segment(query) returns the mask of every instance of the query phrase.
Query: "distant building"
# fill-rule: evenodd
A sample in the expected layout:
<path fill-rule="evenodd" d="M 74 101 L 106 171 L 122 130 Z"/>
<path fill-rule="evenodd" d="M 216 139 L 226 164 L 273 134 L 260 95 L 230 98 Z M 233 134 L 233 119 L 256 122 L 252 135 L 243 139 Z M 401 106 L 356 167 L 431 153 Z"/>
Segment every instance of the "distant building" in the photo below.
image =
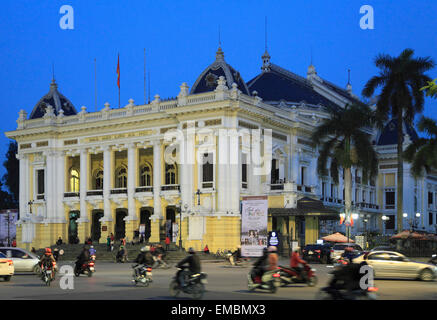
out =
<path fill-rule="evenodd" d="M 58 91 L 57 85 L 53 80 L 49 92 L 35 106 L 28 119 L 26 111 L 20 110 L 17 129 L 5 134 L 19 143 L 20 175 L 20 219 L 17 230 L 18 245 L 39 248 L 55 243 L 59 236 L 72 242 L 77 236 L 82 243 L 90 235 L 95 241 L 104 242 L 110 232 L 118 239 L 126 236 L 130 239 L 141 224 L 145 224 L 145 233 L 151 242 L 165 240 L 167 220 L 178 223 L 182 209 L 182 245 L 202 250 L 206 243 L 211 251 L 235 248 L 240 244 L 240 203 L 243 196 L 268 195 L 269 215 L 268 229 L 279 231 L 285 248 L 291 240 L 298 240 L 300 244 L 313 243 L 323 234 L 345 229 L 338 222 L 344 203 L 343 177 L 341 171 L 338 185 L 329 177 L 318 178 L 316 170 L 318 154 L 310 139 L 312 132 L 329 114 L 329 110 L 358 102 L 350 83 L 343 89 L 318 76 L 314 66 L 310 65 L 305 78 L 270 62 L 268 51 L 262 56 L 261 73 L 246 83 L 238 71 L 225 62 L 223 51 L 219 47 L 215 61 L 201 73 L 190 90 L 186 83 L 182 83 L 177 98 L 162 101 L 158 94 L 150 104 L 134 104 L 133 99 L 121 109 L 111 109 L 108 103 L 100 112 L 88 112 L 85 106 L 78 113 L 70 101 Z M 353 169 L 353 204 L 355 212 L 361 215 L 352 228 L 352 234 L 366 230 L 383 231 L 382 214 L 389 217 L 385 230 L 391 231 L 395 225 L 396 187 L 396 148 L 391 135 L 397 123 L 390 121 L 382 132 L 369 128 L 380 160 L 378 177 L 373 181 L 362 181 L 362 171 Z M 432 231 L 436 222 L 437 196 L 437 175 L 429 175 L 416 182 L 409 174 L 409 165 L 405 164 L 404 207 L 410 218 L 419 210 L 422 214 L 418 225 Z M 271 156 L 266 158 L 270 168 L 261 175 L 254 174 L 258 165 L 250 161 L 255 149 L 264 147 L 270 129 L 272 134 Z M 172 132 L 183 141 L 181 147 L 167 153 L 173 142 L 165 139 Z M 407 126 L 405 143 L 418 138 L 414 129 Z M 164 158 L 175 155 L 176 163 L 165 163 Z M 252 130 L 259 130 L 261 137 L 251 136 Z"/>

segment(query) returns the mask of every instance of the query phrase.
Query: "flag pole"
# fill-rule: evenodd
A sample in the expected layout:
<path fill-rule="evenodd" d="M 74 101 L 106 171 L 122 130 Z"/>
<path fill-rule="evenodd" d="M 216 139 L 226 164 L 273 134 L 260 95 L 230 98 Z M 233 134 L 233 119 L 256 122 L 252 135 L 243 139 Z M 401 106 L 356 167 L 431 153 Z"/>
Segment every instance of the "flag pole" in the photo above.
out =
<path fill-rule="evenodd" d="M 94 80 L 95 84 L 95 110 L 97 113 L 97 82 L 96 67 L 96 57 L 94 60 L 94 64 L 95 78 Z"/>
<path fill-rule="evenodd" d="M 144 104 L 146 104 L 146 50 L 144 47 Z"/>
<path fill-rule="evenodd" d="M 118 56 L 117 71 L 117 76 L 118 76 L 117 80 L 119 100 L 119 109 L 121 105 L 120 100 L 120 67 L 119 58 L 119 54 L 118 52 Z"/>

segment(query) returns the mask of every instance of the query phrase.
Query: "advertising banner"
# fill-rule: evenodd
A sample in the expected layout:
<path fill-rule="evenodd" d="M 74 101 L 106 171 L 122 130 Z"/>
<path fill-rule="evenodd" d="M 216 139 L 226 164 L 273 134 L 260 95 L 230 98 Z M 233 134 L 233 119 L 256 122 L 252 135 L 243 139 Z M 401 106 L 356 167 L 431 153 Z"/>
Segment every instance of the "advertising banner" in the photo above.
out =
<path fill-rule="evenodd" d="M 242 219 L 241 242 L 241 254 L 245 257 L 257 257 L 262 256 L 263 248 L 267 246 L 267 242 L 268 234 L 267 230 L 268 210 L 268 201 L 266 196 L 259 196 L 257 197 L 243 197 L 242 206 Z"/>

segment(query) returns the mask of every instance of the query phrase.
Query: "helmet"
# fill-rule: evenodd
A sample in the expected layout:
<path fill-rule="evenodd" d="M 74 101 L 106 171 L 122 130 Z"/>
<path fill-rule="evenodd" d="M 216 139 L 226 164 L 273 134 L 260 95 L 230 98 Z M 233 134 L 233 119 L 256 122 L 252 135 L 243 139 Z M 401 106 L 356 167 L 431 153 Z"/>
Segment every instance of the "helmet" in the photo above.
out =
<path fill-rule="evenodd" d="M 94 248 L 91 244 L 90 249 L 93 248 Z"/>
<path fill-rule="evenodd" d="M 346 247 L 345 250 L 346 252 L 350 252 L 354 251 L 354 248 L 350 247 Z"/>
<path fill-rule="evenodd" d="M 51 254 L 52 252 L 53 251 L 49 248 L 46 248 L 45 250 L 45 254 Z"/>
<path fill-rule="evenodd" d="M 300 247 L 298 246 L 294 248 L 293 251 L 294 252 L 298 252 L 300 249 Z"/>
<path fill-rule="evenodd" d="M 191 255 L 192 254 L 196 252 L 195 251 L 193 247 L 190 247 L 188 251 Z"/>
<path fill-rule="evenodd" d="M 276 252 L 277 250 L 278 249 L 274 246 L 269 246 L 268 251 L 269 252 Z"/>
<path fill-rule="evenodd" d="M 263 254 L 266 254 L 268 251 L 267 247 L 264 247 L 263 250 Z"/>
<path fill-rule="evenodd" d="M 142 247 L 140 251 L 143 252 L 151 251 L 150 250 L 150 246 L 145 246 L 143 247 Z"/>

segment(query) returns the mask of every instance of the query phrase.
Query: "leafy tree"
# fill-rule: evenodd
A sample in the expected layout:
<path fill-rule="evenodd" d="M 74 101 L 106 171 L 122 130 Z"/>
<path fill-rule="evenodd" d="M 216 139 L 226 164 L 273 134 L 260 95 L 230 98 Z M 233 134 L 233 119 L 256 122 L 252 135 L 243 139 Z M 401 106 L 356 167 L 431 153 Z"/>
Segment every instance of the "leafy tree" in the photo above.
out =
<path fill-rule="evenodd" d="M 11 194 L 12 203 L 14 204 L 14 207 L 17 207 L 19 200 L 19 161 L 16 157 L 18 150 L 18 145 L 15 141 L 11 141 L 8 150 L 6 154 L 6 159 L 3 164 L 7 172 L 3 175 L 2 180 L 3 184 L 8 188 Z"/>
<path fill-rule="evenodd" d="M 402 123 L 406 120 L 406 123 L 411 124 L 415 115 L 423 111 L 424 103 L 424 92 L 420 89 L 431 80 L 428 76 L 423 73 L 435 67 L 435 62 L 429 57 L 421 58 L 413 58 L 414 51 L 411 49 L 406 49 L 397 57 L 393 57 L 386 54 L 380 54 L 375 59 L 375 64 L 380 70 L 378 75 L 371 78 L 366 84 L 362 92 L 365 97 L 371 97 L 377 88 L 381 87 L 381 92 L 376 107 L 376 114 L 380 121 L 386 121 L 391 117 L 397 120 L 397 230 L 402 230 L 403 214 L 403 142 L 404 136 Z"/>
<path fill-rule="evenodd" d="M 325 120 L 316 130 L 312 135 L 312 139 L 315 145 L 319 146 L 319 154 L 317 166 L 318 175 L 322 177 L 328 175 L 327 162 L 331 159 L 330 169 L 331 176 L 337 185 L 340 176 L 338 175 L 340 165 L 344 170 L 345 207 L 346 221 L 350 220 L 351 209 L 352 179 L 352 175 L 351 170 L 352 166 L 363 169 L 363 179 L 366 181 L 377 175 L 377 155 L 372 145 L 370 135 L 364 131 L 370 128 L 375 120 L 372 112 L 368 106 L 364 105 L 347 105 L 344 109 L 332 110 L 330 118 Z"/>
<path fill-rule="evenodd" d="M 435 120 L 423 116 L 418 123 L 418 127 L 419 131 L 423 132 L 431 138 L 420 138 L 408 146 L 404 153 L 404 156 L 407 161 L 412 163 L 411 171 L 415 177 L 421 177 L 424 169 L 428 172 L 432 169 L 437 169 L 437 124 Z"/>
<path fill-rule="evenodd" d="M 436 84 L 437 78 L 432 81 L 428 82 L 428 85 L 420 89 L 423 90 L 421 91 L 426 90 L 426 96 L 436 97 L 437 99 L 437 82 Z"/>

